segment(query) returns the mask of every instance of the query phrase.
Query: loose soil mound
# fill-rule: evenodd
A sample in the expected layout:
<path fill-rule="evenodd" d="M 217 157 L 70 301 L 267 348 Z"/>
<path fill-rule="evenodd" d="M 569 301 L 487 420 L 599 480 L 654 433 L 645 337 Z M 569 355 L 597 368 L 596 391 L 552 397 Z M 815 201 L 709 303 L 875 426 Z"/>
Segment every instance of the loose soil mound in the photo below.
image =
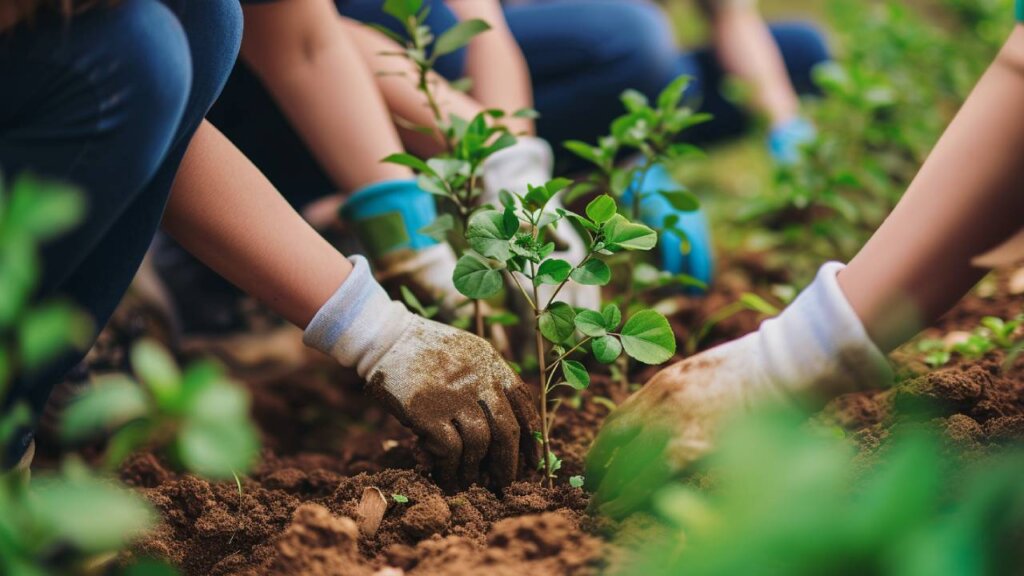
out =
<path fill-rule="evenodd" d="M 233 482 L 214 483 L 175 473 L 153 454 L 138 454 L 123 467 L 122 478 L 149 498 L 162 513 L 164 522 L 125 558 L 144 555 L 166 558 L 193 575 L 261 574 L 362 575 L 594 575 L 614 561 L 621 551 L 608 540 L 609 523 L 587 515 L 588 494 L 567 485 L 566 478 L 581 473 L 584 454 L 608 409 L 592 399 L 600 395 L 620 402 L 627 394 L 616 384 L 596 375 L 578 410 L 562 409 L 555 434 L 555 450 L 565 459 L 556 488 L 546 489 L 534 477 L 511 485 L 500 497 L 478 486 L 456 494 L 444 494 L 432 480 L 410 434 L 360 394 L 355 378 L 320 358 L 313 358 L 300 369 L 284 377 L 246 379 L 254 393 L 254 412 L 264 431 L 265 455 L 259 467 L 242 481 L 241 495 Z M 952 447 L 975 454 L 1024 436 L 1024 357 L 1008 370 L 1001 370 L 1002 352 L 971 363 L 958 358 L 948 367 L 931 373 L 910 353 L 895 354 L 902 373 L 912 375 L 895 389 L 851 394 L 835 400 L 817 418 L 845 428 L 868 462 L 880 457 L 880 446 L 894 424 L 907 421 L 941 425 Z M 750 288 L 743 272 L 732 271 L 706 299 L 677 298 L 672 325 L 683 339 L 711 313 Z M 935 334 L 975 328 L 981 316 L 991 314 L 1008 317 L 1020 312 L 1021 300 L 1007 296 L 1004 288 L 986 298 L 971 296 L 938 323 Z M 361 534 L 356 523 L 361 495 L 367 487 L 378 488 L 388 501 L 379 530 L 372 536 Z M 746 311 L 717 325 L 705 345 L 731 339 L 756 328 L 758 317 Z M 644 370 L 632 378 L 641 382 L 654 371 Z M 400 504 L 393 495 L 405 496 L 408 501 Z"/>

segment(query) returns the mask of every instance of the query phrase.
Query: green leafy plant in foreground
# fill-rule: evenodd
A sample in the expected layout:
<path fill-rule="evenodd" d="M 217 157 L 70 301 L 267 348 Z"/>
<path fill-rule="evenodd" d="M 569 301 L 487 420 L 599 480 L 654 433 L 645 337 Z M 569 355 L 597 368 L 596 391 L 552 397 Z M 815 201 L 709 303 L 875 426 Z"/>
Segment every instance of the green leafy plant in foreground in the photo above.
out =
<path fill-rule="evenodd" d="M 670 482 L 663 487 L 637 486 L 656 490 L 651 509 L 665 529 L 639 546 L 634 557 L 615 573 L 657 575 L 691 574 L 700 576 L 761 573 L 768 566 L 773 573 L 796 575 L 835 574 L 948 575 L 1012 573 L 1020 569 L 1019 535 L 1024 526 L 1024 493 L 1019 480 L 1024 471 L 1024 454 L 1018 449 L 993 452 L 968 468 L 957 467 L 938 436 L 920 428 L 894 431 L 878 461 L 868 469 L 848 441 L 826 429 L 809 428 L 804 416 L 786 411 L 761 411 L 728 425 L 715 452 L 706 463 L 711 473 L 710 489 Z"/>
<path fill-rule="evenodd" d="M 197 362 L 181 372 L 167 351 L 152 341 L 142 340 L 131 349 L 132 367 L 141 385 L 124 374 L 97 378 L 91 390 L 68 407 L 62 423 L 62 436 L 66 442 L 75 442 L 111 433 L 106 453 L 106 467 L 114 470 L 128 455 L 145 446 L 159 447 L 169 446 L 171 457 L 186 469 L 211 479 L 227 480 L 247 471 L 256 458 L 259 448 L 258 435 L 249 415 L 249 396 L 241 387 L 229 381 L 218 364 L 209 361 Z"/>
<path fill-rule="evenodd" d="M 109 479 L 96 475 L 75 459 L 65 460 L 59 474 L 40 475 L 29 486 L 26 472 L 0 473 L 0 573 L 15 576 L 36 576 L 84 573 L 97 557 L 109 557 L 151 525 L 156 515 L 142 498 Z M 72 189 L 22 175 L 8 188 L 0 177 L 0 400 L 8 393 L 11 383 L 19 376 L 31 373 L 70 349 L 88 346 L 93 332 L 92 321 L 68 302 L 50 300 L 38 303 L 32 301 L 39 280 L 41 263 L 38 253 L 39 244 L 67 232 L 79 222 L 85 209 L 81 196 Z M 0 413 L 0 446 L 7 447 L 31 421 L 30 410 L 18 403 Z"/>
<path fill-rule="evenodd" d="M 518 288 L 533 313 L 540 394 L 541 430 L 537 432 L 543 451 L 541 466 L 549 486 L 562 463 L 550 449 L 550 431 L 561 399 L 550 402 L 551 392 L 562 385 L 579 391 L 589 386 L 590 376 L 584 365 L 572 356 L 589 350 L 599 362 L 612 363 L 625 351 L 628 356 L 647 363 L 662 363 L 674 354 L 675 341 L 666 319 L 654 311 L 639 311 L 624 322 L 620 309 L 612 304 L 600 310 L 578 310 L 554 299 L 568 281 L 603 287 L 611 280 L 611 270 L 603 258 L 619 252 L 652 249 L 658 240 L 656 232 L 621 215 L 614 198 L 604 193 L 590 202 L 583 216 L 562 209 L 544 210 L 554 196 L 573 184 L 567 178 L 533 184 L 524 195 L 501 191 L 501 206 L 479 206 L 481 164 L 492 154 L 515 143 L 515 136 L 499 124 L 504 112 L 491 109 L 470 120 L 444 116 L 434 95 L 432 70 L 437 58 L 464 46 L 475 35 L 487 29 L 487 24 L 477 20 L 464 21 L 435 39 L 425 23 L 426 11 L 420 0 L 388 0 L 383 9 L 405 26 L 405 37 L 381 30 L 405 48 L 399 55 L 412 63 L 417 71 L 416 82 L 434 116 L 436 127 L 420 127 L 423 132 L 441 135 L 447 153 L 425 161 L 407 154 L 393 155 L 384 160 L 410 167 L 419 174 L 420 186 L 447 200 L 454 207 L 456 218 L 440 218 L 430 231 L 446 236 L 455 230 L 464 245 L 452 278 L 455 288 L 474 302 L 477 334 L 484 334 L 481 302 L 502 292 L 507 279 Z M 628 130 L 622 120 L 622 145 L 649 146 L 655 141 L 659 151 L 651 155 L 652 161 L 660 155 L 671 129 L 693 123 L 689 113 L 679 112 L 653 132 L 644 131 L 645 112 L 637 107 Z M 556 246 L 546 240 L 546 232 L 562 218 L 569 218 L 585 238 L 589 251 L 579 263 L 550 257 Z M 675 83 L 657 112 L 647 107 L 648 114 L 659 118 L 675 110 L 685 83 Z M 540 286 L 554 286 L 551 295 L 542 299 Z M 682 190 L 676 194 L 683 201 L 690 197 Z M 627 99 L 639 105 L 635 96 Z M 530 110 L 516 113 L 529 116 Z"/>
<path fill-rule="evenodd" d="M 615 362 L 622 353 L 643 363 L 656 364 L 669 360 L 675 351 L 675 338 L 665 317 L 653 310 L 640 310 L 624 322 L 618 305 L 609 304 L 601 310 L 578 309 L 554 299 L 569 281 L 601 286 L 611 281 L 611 270 L 602 258 L 621 252 L 651 250 L 657 243 L 657 234 L 646 226 L 632 222 L 617 212 L 617 205 L 610 196 L 600 195 L 587 205 L 585 216 L 561 209 L 552 212 L 544 210 L 552 198 L 570 184 L 567 180 L 557 179 L 540 186 L 530 186 L 527 195 L 504 194 L 502 209 L 486 208 L 473 213 L 466 238 L 471 248 L 458 262 L 454 278 L 456 289 L 472 299 L 488 298 L 503 289 L 503 274 L 517 287 L 533 312 L 540 393 L 542 464 L 549 484 L 561 463 L 550 447 L 550 432 L 559 402 L 549 410 L 549 396 L 560 385 L 580 390 L 589 386 L 590 378 L 585 366 L 572 356 L 588 350 L 598 361 L 607 364 Z M 583 231 L 588 253 L 577 263 L 550 257 L 554 249 L 554 243 L 543 241 L 543 231 L 563 218 L 571 218 Z M 540 288 L 543 284 L 553 286 L 550 296 L 542 297 Z"/>

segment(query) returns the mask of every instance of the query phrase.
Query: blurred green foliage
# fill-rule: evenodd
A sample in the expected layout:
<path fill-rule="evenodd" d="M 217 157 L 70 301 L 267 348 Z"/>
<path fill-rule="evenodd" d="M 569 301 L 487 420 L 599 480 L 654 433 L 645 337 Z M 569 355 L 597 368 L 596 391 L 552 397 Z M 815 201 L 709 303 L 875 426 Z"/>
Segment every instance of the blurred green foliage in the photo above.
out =
<path fill-rule="evenodd" d="M 819 139 L 806 147 L 803 162 L 775 170 L 774 185 L 742 208 L 740 223 L 773 231 L 766 247 L 807 279 L 822 259 L 849 259 L 894 207 L 937 140 L 1010 31 L 1012 24 L 1012 0 L 945 0 L 926 15 L 900 1 L 864 2 L 858 0 L 835 0 L 827 3 L 839 43 L 836 61 L 815 71 L 825 97 L 808 101 L 804 111 L 818 127 Z"/>
<path fill-rule="evenodd" d="M 961 468 L 944 448 L 939 437 L 921 428 L 895 431 L 873 466 L 855 456 L 853 446 L 840 435 L 808 425 L 805 416 L 789 411 L 766 410 L 749 415 L 727 427 L 718 450 L 707 462 L 711 489 L 679 484 L 664 486 L 653 498 L 653 511 L 665 526 L 661 536 L 647 542 L 620 572 L 624 574 L 666 575 L 797 574 L 880 574 L 929 576 L 1012 573 L 1024 566 L 1024 554 L 1018 545 L 1024 530 L 1024 453 L 1019 450 L 992 454 Z"/>

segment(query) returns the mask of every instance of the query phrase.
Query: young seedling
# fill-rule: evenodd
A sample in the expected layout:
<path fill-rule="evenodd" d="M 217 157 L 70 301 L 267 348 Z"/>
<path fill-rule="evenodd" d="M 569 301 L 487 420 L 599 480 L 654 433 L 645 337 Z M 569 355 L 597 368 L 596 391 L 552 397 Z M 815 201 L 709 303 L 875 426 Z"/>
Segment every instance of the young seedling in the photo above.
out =
<path fill-rule="evenodd" d="M 611 303 L 601 310 L 577 309 L 555 299 L 568 282 L 602 286 L 612 280 L 611 268 L 601 259 L 619 252 L 651 250 L 656 244 L 657 234 L 646 226 L 632 222 L 617 212 L 616 202 L 608 195 L 598 196 L 586 206 L 585 216 L 561 209 L 552 212 L 544 209 L 552 198 L 570 184 L 569 180 L 557 179 L 540 186 L 530 186 L 527 195 L 510 194 L 503 196 L 503 209 L 483 209 L 473 214 L 466 234 L 470 249 L 458 261 L 454 278 L 456 289 L 471 299 L 486 299 L 502 289 L 504 274 L 518 288 L 534 315 L 534 336 L 538 362 L 537 373 L 541 386 L 540 398 L 541 428 L 538 435 L 543 451 L 541 465 L 550 486 L 561 463 L 550 447 L 550 433 L 560 400 L 551 401 L 551 393 L 561 385 L 580 391 L 589 386 L 590 378 L 585 366 L 571 356 L 589 350 L 598 361 L 607 364 L 614 362 L 623 352 L 640 362 L 655 364 L 668 360 L 675 353 L 675 340 L 668 322 L 662 315 L 650 310 L 640 310 L 623 324 L 621 310 Z M 553 243 L 543 241 L 543 231 L 563 218 L 571 218 L 583 231 L 588 253 L 577 263 L 550 257 L 554 249 Z M 548 297 L 542 298 L 540 288 L 544 285 L 554 286 Z"/>
<path fill-rule="evenodd" d="M 595 146 L 574 139 L 563 143 L 569 151 L 595 166 L 596 170 L 587 180 L 576 185 L 567 196 L 566 201 L 596 191 L 602 191 L 612 196 L 626 215 L 632 220 L 640 220 L 643 201 L 649 193 L 644 188 L 648 173 L 655 164 L 674 163 L 686 157 L 703 154 L 695 145 L 678 142 L 679 135 L 688 128 L 710 120 L 710 115 L 694 113 L 692 109 L 681 104 L 691 78 L 682 75 L 662 90 L 653 106 L 641 92 L 629 89 L 620 96 L 627 112 L 612 122 L 610 134 L 599 139 Z M 696 211 L 700 205 L 698 198 L 684 187 L 673 190 L 660 190 L 656 192 L 668 200 L 675 209 L 682 211 Z M 671 215 L 665 218 L 656 229 L 660 232 L 668 231 L 680 238 L 682 251 L 688 252 L 690 248 L 687 234 L 679 225 L 679 216 Z M 678 275 L 670 278 L 686 286 L 705 287 L 702 282 L 686 275 Z M 634 278 L 635 265 L 633 259 L 626 259 L 628 280 Z M 633 301 L 633 282 L 629 281 L 624 301 L 628 304 Z M 619 161 L 624 154 L 639 156 L 638 161 L 623 164 Z"/>
<path fill-rule="evenodd" d="M 415 130 L 440 139 L 445 147 L 446 153 L 425 161 L 411 154 L 401 153 L 389 155 L 384 161 L 409 167 L 419 174 L 419 183 L 422 188 L 446 200 L 454 214 L 444 214 L 421 232 L 441 241 L 449 241 L 449 233 L 455 230 L 455 237 L 463 237 L 482 191 L 481 169 L 485 160 L 496 152 L 515 144 L 517 138 L 499 122 L 507 114 L 500 110 L 486 110 L 469 120 L 444 113 L 437 97 L 436 84 L 440 81 L 433 71 L 438 58 L 463 48 L 475 36 L 490 28 L 483 20 L 473 19 L 460 22 L 436 38 L 425 23 L 429 9 L 419 0 L 386 0 L 383 7 L 384 11 L 402 23 L 405 33 L 404 37 L 382 26 L 372 26 L 403 47 L 403 51 L 387 54 L 403 58 L 412 64 L 415 70 L 413 81 L 424 97 L 433 117 L 434 126 L 411 126 Z M 482 302 L 474 300 L 474 318 L 475 331 L 481 337 L 486 336 Z M 514 112 L 514 116 L 527 117 L 535 114 L 531 109 Z M 458 254 L 462 254 L 463 244 L 457 242 L 452 244 Z"/>

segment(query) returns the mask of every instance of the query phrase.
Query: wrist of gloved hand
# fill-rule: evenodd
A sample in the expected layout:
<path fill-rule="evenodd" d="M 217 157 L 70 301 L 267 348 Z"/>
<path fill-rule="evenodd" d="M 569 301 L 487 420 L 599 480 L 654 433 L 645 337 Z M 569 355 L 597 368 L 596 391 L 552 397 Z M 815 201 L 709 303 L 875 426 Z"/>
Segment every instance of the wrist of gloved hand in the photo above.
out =
<path fill-rule="evenodd" d="M 873 343 L 839 287 L 837 275 L 843 266 L 837 262 L 823 265 L 815 279 L 780 316 L 765 321 L 757 331 L 664 368 L 608 417 L 587 458 L 587 485 L 598 486 L 596 498 L 604 512 L 617 516 L 633 510 L 642 494 L 628 488 L 635 478 L 666 478 L 709 451 L 721 421 L 728 414 L 766 401 L 796 402 L 805 406 L 810 398 L 814 408 L 840 394 L 872 386 L 884 386 L 891 382 L 892 374 L 885 357 Z M 648 457 L 653 449 L 656 457 Z"/>
<path fill-rule="evenodd" d="M 397 302 L 392 301 L 374 279 L 364 258 L 352 257 L 356 267 L 335 294 L 323 305 L 304 332 L 305 343 L 336 358 L 341 365 L 353 367 L 367 382 L 367 390 L 404 424 L 420 437 L 423 449 L 434 458 L 436 479 L 446 490 L 486 479 L 499 489 L 514 481 L 521 466 L 533 467 L 536 463 L 536 445 L 531 432 L 539 428 L 538 419 L 529 390 L 487 341 L 460 330 L 413 315 Z"/>

